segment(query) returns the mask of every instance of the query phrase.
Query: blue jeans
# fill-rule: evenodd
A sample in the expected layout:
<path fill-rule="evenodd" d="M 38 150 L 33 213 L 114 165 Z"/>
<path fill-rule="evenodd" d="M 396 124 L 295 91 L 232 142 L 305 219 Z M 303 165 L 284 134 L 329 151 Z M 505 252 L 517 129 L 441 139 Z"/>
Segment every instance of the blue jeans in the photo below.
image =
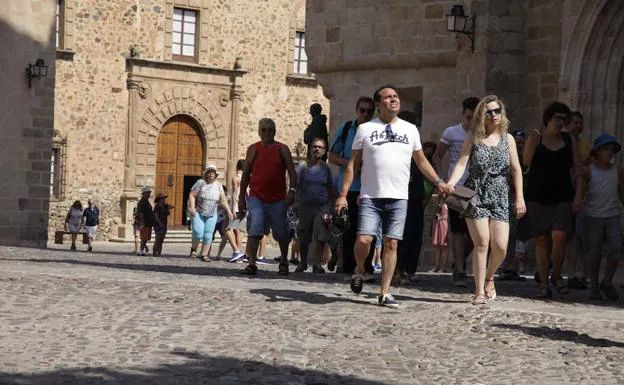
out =
<path fill-rule="evenodd" d="M 261 237 L 266 233 L 266 229 L 270 228 L 274 239 L 279 243 L 290 242 L 290 236 L 287 221 L 287 212 L 288 206 L 286 201 L 282 201 L 274 203 L 265 203 L 256 197 L 250 196 L 247 199 L 248 216 L 247 221 L 247 231 L 249 237 Z"/>
<path fill-rule="evenodd" d="M 191 227 L 193 240 L 201 240 L 204 245 L 210 245 L 213 239 L 213 235 L 217 220 L 218 217 L 216 213 L 211 216 L 206 216 L 196 213 L 196 215 L 192 217 Z"/>
<path fill-rule="evenodd" d="M 382 236 L 393 239 L 402 240 L 406 218 L 408 201 L 404 199 L 372 198 L 361 198 L 359 210 L 358 235 L 367 235 L 376 236 L 378 228 L 381 223 L 382 231 Z"/>

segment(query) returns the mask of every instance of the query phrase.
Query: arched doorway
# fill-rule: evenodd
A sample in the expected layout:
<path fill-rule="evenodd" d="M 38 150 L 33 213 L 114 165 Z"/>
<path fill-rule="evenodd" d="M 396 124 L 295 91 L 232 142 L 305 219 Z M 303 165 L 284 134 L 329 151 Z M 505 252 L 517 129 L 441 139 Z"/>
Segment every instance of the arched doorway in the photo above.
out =
<path fill-rule="evenodd" d="M 156 186 L 156 193 L 163 192 L 168 195 L 168 202 L 175 207 L 172 211 L 169 220 L 169 227 L 183 226 L 187 224 L 185 215 L 189 191 L 195 181 L 201 177 L 205 156 L 203 142 L 199 128 L 192 118 L 182 115 L 176 115 L 167 121 L 159 133 L 157 145 Z"/>

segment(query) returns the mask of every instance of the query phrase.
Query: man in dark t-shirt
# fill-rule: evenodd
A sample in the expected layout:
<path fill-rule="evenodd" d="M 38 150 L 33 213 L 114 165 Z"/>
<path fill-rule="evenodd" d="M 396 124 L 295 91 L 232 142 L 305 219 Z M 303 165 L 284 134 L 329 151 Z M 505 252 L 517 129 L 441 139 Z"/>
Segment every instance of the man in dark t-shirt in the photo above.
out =
<path fill-rule="evenodd" d="M 97 206 L 94 205 L 92 199 L 88 199 L 88 207 L 83 211 L 83 215 L 85 218 L 85 228 L 87 232 L 88 240 L 88 251 L 92 251 L 92 243 L 94 239 L 99 223 L 99 218 L 100 212 Z"/>
<path fill-rule="evenodd" d="M 142 188 L 141 198 L 137 205 L 137 216 L 140 235 L 141 243 L 138 255 L 143 257 L 147 251 L 147 243 L 151 238 L 152 227 L 155 223 L 153 209 L 149 201 L 151 194 L 151 189 L 147 187 Z"/>

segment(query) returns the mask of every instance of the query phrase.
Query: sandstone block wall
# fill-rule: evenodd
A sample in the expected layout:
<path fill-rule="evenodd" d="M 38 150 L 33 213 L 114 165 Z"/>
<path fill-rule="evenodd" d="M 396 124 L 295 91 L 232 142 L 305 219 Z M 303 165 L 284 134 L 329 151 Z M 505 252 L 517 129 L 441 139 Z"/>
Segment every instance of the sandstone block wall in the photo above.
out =
<path fill-rule="evenodd" d="M 5 0 L 0 8 L 0 39 L 2 46 L 0 57 L 0 76 L 2 83 L 0 90 L 0 139 L 2 146 L 0 157 L 2 168 L 0 175 L 0 212 L 0 243 L 44 247 L 47 239 L 50 169 L 54 100 L 55 57 L 54 46 L 54 3 L 46 0 Z M 30 89 L 25 75 L 25 68 L 41 57 L 48 66 L 48 74 L 46 78 L 33 79 Z"/>
<path fill-rule="evenodd" d="M 238 118 L 240 130 L 236 144 L 239 156 L 243 157 L 247 146 L 257 140 L 257 121 L 264 116 L 275 118 L 277 126 L 277 138 L 293 147 L 310 120 L 309 105 L 315 102 L 321 103 L 327 113 L 329 105 L 321 90 L 313 80 L 289 75 L 292 57 L 294 31 L 305 29 L 305 0 L 251 2 L 244 0 L 221 2 L 205 0 L 153 0 L 137 2 L 132 0 L 65 0 L 66 25 L 66 51 L 58 58 L 58 77 L 56 97 L 55 127 L 67 141 L 64 197 L 52 201 L 50 209 L 50 233 L 61 225 L 68 208 L 75 199 L 85 201 L 90 196 L 95 198 L 102 212 L 101 238 L 107 238 L 121 219 L 119 199 L 123 185 L 126 128 L 128 123 L 129 93 L 126 84 L 126 62 L 130 46 L 134 46 L 142 59 L 171 62 L 171 20 L 174 5 L 199 10 L 199 65 L 232 70 L 237 57 L 241 58 L 242 67 L 247 72 L 244 77 Z M 178 85 L 175 79 L 161 79 L 172 87 Z M 143 152 L 155 156 L 155 148 L 149 148 Z M 146 144 L 155 147 L 156 142 Z"/>

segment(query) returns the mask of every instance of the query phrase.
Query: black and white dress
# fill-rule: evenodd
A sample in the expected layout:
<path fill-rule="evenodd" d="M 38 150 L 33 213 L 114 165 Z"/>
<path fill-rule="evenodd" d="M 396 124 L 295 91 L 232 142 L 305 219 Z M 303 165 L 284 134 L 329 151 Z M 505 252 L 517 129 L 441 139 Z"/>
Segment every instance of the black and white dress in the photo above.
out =
<path fill-rule="evenodd" d="M 466 218 L 474 219 L 489 218 L 502 221 L 509 222 L 513 210 L 512 201 L 512 186 L 509 149 L 507 135 L 503 134 L 497 146 L 489 146 L 483 143 L 473 145 L 468 171 L 468 177 L 465 183 L 466 187 L 475 190 L 477 198 L 477 205 L 466 212 Z M 485 173 L 489 173 L 482 186 L 481 184 Z"/>

